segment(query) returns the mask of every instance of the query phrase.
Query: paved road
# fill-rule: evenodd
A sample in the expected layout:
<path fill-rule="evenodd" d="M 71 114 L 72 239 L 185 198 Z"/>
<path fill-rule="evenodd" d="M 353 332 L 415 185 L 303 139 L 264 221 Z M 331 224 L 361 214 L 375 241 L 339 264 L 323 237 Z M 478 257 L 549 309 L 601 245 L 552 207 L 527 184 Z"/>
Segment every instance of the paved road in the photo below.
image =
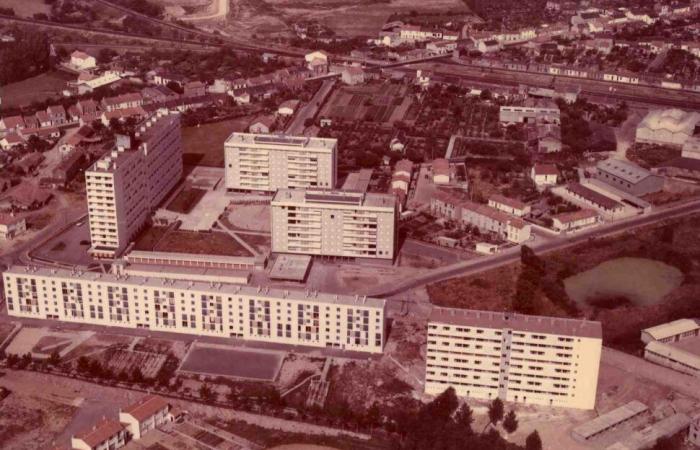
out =
<path fill-rule="evenodd" d="M 303 134 L 305 128 L 304 123 L 306 119 L 315 117 L 321 105 L 325 99 L 330 93 L 335 83 L 335 79 L 326 79 L 309 103 L 302 106 L 292 120 L 290 124 L 287 128 L 286 133 L 292 135 L 299 135 Z"/>
<path fill-rule="evenodd" d="M 466 261 L 432 270 L 408 280 L 386 284 L 369 289 L 367 295 L 382 297 L 390 297 L 424 285 L 459 276 L 471 275 L 517 261 L 520 257 L 520 250 L 517 246 L 503 253 L 489 257 Z M 533 246 L 533 250 L 539 254 L 559 250 L 592 239 L 608 236 L 675 217 L 700 212 L 700 199 L 656 211 L 646 215 L 638 216 L 587 230 L 574 235 L 558 239 L 553 239 Z"/>

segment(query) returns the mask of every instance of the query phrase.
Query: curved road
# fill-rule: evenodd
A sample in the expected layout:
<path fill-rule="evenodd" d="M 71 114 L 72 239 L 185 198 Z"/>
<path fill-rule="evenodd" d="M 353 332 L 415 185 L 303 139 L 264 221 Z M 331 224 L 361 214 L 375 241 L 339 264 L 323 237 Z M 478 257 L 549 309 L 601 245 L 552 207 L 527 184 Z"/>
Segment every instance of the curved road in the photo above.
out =
<path fill-rule="evenodd" d="M 228 15 L 229 9 L 229 0 L 211 0 L 217 4 L 215 12 L 202 15 L 198 15 L 184 16 L 179 18 L 180 20 L 187 21 L 211 20 L 213 19 L 224 18 Z"/>
<path fill-rule="evenodd" d="M 369 290 L 366 294 L 375 297 L 390 297 L 424 285 L 459 276 L 470 275 L 491 269 L 520 260 L 520 248 L 516 247 L 504 253 L 480 259 L 460 262 L 426 272 L 407 280 L 382 285 Z M 700 212 L 700 199 L 658 210 L 648 214 L 593 228 L 568 237 L 554 239 L 532 247 L 535 252 L 540 254 L 563 249 L 589 240 L 612 235 L 679 216 Z"/>

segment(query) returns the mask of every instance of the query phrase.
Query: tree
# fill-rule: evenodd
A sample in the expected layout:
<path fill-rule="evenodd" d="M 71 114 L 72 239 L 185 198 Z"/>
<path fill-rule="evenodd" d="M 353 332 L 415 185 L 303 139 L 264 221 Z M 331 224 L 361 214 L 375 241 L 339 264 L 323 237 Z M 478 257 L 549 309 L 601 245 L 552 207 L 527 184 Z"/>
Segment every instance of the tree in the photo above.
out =
<path fill-rule="evenodd" d="M 200 386 L 199 392 L 200 398 L 206 402 L 207 403 L 212 403 L 215 401 L 216 397 L 216 393 L 212 390 L 210 386 L 205 383 Z"/>
<path fill-rule="evenodd" d="M 57 366 L 60 362 L 60 355 L 58 351 L 54 350 L 51 354 L 48 360 L 48 363 L 53 366 Z"/>
<path fill-rule="evenodd" d="M 516 431 L 518 427 L 518 422 L 516 414 L 512 409 L 506 415 L 503 421 L 503 428 L 510 434 Z"/>
<path fill-rule="evenodd" d="M 487 427 L 491 424 L 495 425 L 503 419 L 504 415 L 504 407 L 503 403 L 500 398 L 495 398 L 491 403 L 488 408 L 489 424 L 488 422 Z"/>
<path fill-rule="evenodd" d="M 460 432 L 469 435 L 473 434 L 472 425 L 474 421 L 473 412 L 468 404 L 464 403 L 457 411 L 455 415 L 455 422 Z"/>
<path fill-rule="evenodd" d="M 77 368 L 78 372 L 83 373 L 87 373 L 90 367 L 90 361 L 87 357 L 83 356 L 82 356 L 78 358 L 77 364 Z"/>
<path fill-rule="evenodd" d="M 525 444 L 525 450 L 542 450 L 542 442 L 539 435 L 536 430 L 527 436 Z"/>
<path fill-rule="evenodd" d="M 314 126 L 314 121 L 313 117 L 309 117 L 304 120 L 304 127 L 311 127 L 313 124 Z"/>
<path fill-rule="evenodd" d="M 135 366 L 131 374 L 131 380 L 135 383 L 143 383 L 145 380 L 144 376 L 140 368 Z"/>
<path fill-rule="evenodd" d="M 171 81 L 166 84 L 166 87 L 175 92 L 175 93 L 182 94 L 184 91 L 182 87 L 179 83 L 174 81 Z"/>

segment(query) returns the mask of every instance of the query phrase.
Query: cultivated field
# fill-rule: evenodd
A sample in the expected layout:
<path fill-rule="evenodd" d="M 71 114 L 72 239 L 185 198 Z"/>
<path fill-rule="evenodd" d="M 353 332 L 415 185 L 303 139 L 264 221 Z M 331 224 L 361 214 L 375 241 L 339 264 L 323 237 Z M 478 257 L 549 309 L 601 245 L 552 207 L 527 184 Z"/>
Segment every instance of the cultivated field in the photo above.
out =
<path fill-rule="evenodd" d="M 107 349 L 102 355 L 102 364 L 107 367 L 117 374 L 125 372 L 130 374 L 137 366 L 140 370 L 145 378 L 155 378 L 165 362 L 167 358 L 164 354 L 153 353 L 115 349 Z"/>
<path fill-rule="evenodd" d="M 411 97 L 406 95 L 407 87 L 399 85 L 384 83 L 358 87 L 343 87 L 335 91 L 322 110 L 320 116 L 348 120 L 360 120 L 385 123 L 389 124 L 403 120 L 412 102 Z"/>
<path fill-rule="evenodd" d="M 249 118 L 241 118 L 229 120 L 192 127 L 186 127 L 182 128 L 183 149 L 184 154 L 183 156 L 185 165 L 198 165 L 216 167 L 224 167 L 224 154 L 223 145 L 226 139 L 235 131 L 244 131 L 247 127 L 249 122 Z"/>
<path fill-rule="evenodd" d="M 7 85 L 2 87 L 2 105 L 7 108 L 12 107 L 16 107 L 27 106 L 35 101 L 39 102 L 52 98 L 60 97 L 63 90 L 67 87 L 66 82 L 75 78 L 75 76 L 62 72 L 49 72 L 21 81 Z"/>

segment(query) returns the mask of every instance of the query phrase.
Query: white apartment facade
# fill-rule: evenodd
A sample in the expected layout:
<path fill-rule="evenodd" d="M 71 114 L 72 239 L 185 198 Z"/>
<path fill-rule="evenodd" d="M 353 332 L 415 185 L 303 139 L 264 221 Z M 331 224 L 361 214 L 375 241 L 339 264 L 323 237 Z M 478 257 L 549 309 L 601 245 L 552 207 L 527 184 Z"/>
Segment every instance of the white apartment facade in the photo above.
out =
<path fill-rule="evenodd" d="M 428 322 L 425 393 L 438 394 L 451 386 L 455 388 L 457 395 L 489 400 L 497 398 L 510 402 L 585 409 L 594 409 L 602 342 L 602 330 L 599 322 L 495 312 L 440 308 L 434 308 Z"/>
<path fill-rule="evenodd" d="M 3 273 L 3 277 L 8 314 L 12 316 L 131 328 L 139 328 L 188 334 L 238 338 L 246 340 L 342 349 L 372 353 L 382 353 L 385 337 L 385 301 L 377 298 L 319 293 L 312 291 L 275 289 L 231 284 L 176 280 L 159 277 L 124 276 L 59 269 L 13 266 Z"/>
<path fill-rule="evenodd" d="M 136 142 L 132 149 L 132 144 L 118 139 L 116 149 L 99 160 L 87 171 L 85 176 L 90 229 L 92 246 L 90 251 L 95 257 L 110 258 L 118 257 L 134 236 L 144 225 L 149 215 L 163 200 L 179 181 L 182 175 L 182 145 L 180 131 L 180 119 L 178 114 L 158 113 L 142 123 L 135 134 Z"/>
<path fill-rule="evenodd" d="M 272 251 L 278 253 L 292 253 L 353 259 L 358 258 L 393 260 L 397 249 L 398 227 L 398 210 L 396 198 L 390 194 L 369 193 L 323 190 L 302 190 L 281 189 L 275 195 L 271 203 L 272 229 Z"/>
<path fill-rule="evenodd" d="M 334 188 L 337 180 L 337 139 L 244 133 L 233 133 L 224 144 L 226 189 L 238 191 L 256 191 L 273 192 L 278 189 L 295 188 Z"/>

